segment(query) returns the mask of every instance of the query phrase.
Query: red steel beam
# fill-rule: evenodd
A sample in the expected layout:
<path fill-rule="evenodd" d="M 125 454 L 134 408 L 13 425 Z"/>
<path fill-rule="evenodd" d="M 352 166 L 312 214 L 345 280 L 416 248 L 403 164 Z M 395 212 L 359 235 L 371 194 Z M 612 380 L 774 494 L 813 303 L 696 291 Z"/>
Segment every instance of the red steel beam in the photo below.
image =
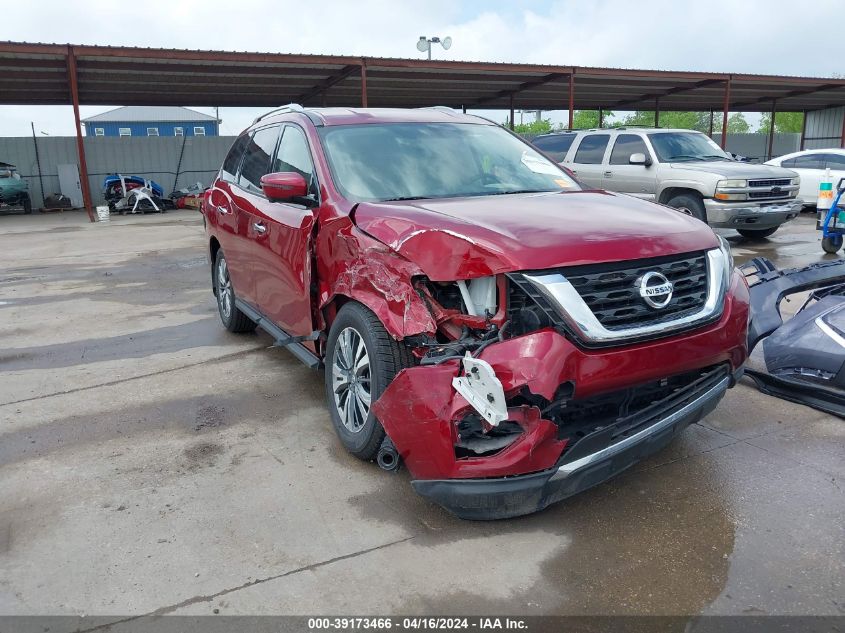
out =
<path fill-rule="evenodd" d="M 361 59 L 360 62 L 361 83 L 361 105 L 364 109 L 368 107 L 367 82 L 367 67 L 365 59 Z"/>
<path fill-rule="evenodd" d="M 515 130 L 514 111 L 514 93 L 511 93 L 509 98 L 510 116 L 510 121 L 509 126 L 511 130 Z M 845 137 L 845 132 L 843 132 L 843 136 Z"/>
<path fill-rule="evenodd" d="M 773 145 L 775 126 L 776 109 L 776 105 L 777 101 L 773 98 L 772 103 L 770 125 L 768 137 L 767 160 L 771 160 L 773 151 Z"/>
<path fill-rule="evenodd" d="M 805 110 L 802 114 L 802 127 L 800 141 L 800 146 L 799 148 L 802 152 L 805 148 L 805 141 L 807 118 L 807 111 Z"/>
<path fill-rule="evenodd" d="M 84 206 L 90 221 L 94 223 L 95 219 L 89 183 L 89 179 L 80 119 L 76 61 L 73 47 L 68 44 L 66 53 L 67 55 L 67 63 L 68 79 L 75 120 L 77 148 L 79 161 L 81 185 Z"/>
<path fill-rule="evenodd" d="M 725 82 L 725 86 L 723 108 L 723 120 L 720 146 L 724 150 L 726 145 L 730 102 L 731 82 L 731 76 L 728 76 L 728 78 Z"/>
<path fill-rule="evenodd" d="M 840 142 L 840 146 L 841 148 L 845 148 L 845 108 L 843 108 L 843 116 L 842 129 Z"/>

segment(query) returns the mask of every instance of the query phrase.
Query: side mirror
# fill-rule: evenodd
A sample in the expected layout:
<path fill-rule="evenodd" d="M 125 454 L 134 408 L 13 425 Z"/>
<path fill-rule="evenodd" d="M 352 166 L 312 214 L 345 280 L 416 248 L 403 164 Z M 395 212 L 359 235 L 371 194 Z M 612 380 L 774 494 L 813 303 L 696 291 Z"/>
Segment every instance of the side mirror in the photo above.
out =
<path fill-rule="evenodd" d="M 261 189 L 270 201 L 286 201 L 307 196 L 308 185 L 304 178 L 301 174 L 294 172 L 279 172 L 266 174 L 260 178 Z"/>
<path fill-rule="evenodd" d="M 651 166 L 652 160 L 643 153 L 639 152 L 630 155 L 629 160 L 629 164 L 634 165 L 643 165 L 647 167 Z"/>

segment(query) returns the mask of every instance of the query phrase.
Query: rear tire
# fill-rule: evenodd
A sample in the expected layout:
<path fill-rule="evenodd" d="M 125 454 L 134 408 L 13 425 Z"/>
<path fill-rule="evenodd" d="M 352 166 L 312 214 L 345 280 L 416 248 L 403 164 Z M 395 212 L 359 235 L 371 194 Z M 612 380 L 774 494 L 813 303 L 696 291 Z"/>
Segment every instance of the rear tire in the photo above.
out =
<path fill-rule="evenodd" d="M 696 194 L 690 193 L 675 196 L 667 201 L 667 205 L 681 212 L 696 218 L 706 223 L 707 219 L 706 210 L 702 198 Z"/>
<path fill-rule="evenodd" d="M 824 237 L 822 240 L 822 247 L 825 252 L 829 254 L 833 254 L 837 253 L 843 244 L 843 239 L 842 235 L 833 235 L 828 237 Z"/>
<path fill-rule="evenodd" d="M 750 239 L 761 239 L 769 237 L 777 231 L 779 227 L 770 227 L 772 228 L 756 230 L 752 229 L 737 229 L 738 233 L 744 237 Z"/>
<path fill-rule="evenodd" d="M 385 435 L 384 429 L 371 410 L 371 404 L 378 399 L 400 370 L 415 365 L 413 355 L 403 344 L 392 339 L 376 315 L 362 304 L 351 301 L 342 307 L 333 323 L 328 336 L 325 361 L 325 383 L 327 403 L 334 428 L 341 442 L 350 453 L 362 460 L 369 461 L 375 459 Z"/>
<path fill-rule="evenodd" d="M 214 286 L 214 293 L 217 299 L 218 310 L 222 323 L 227 330 L 234 333 L 253 332 L 258 325 L 238 309 L 235 302 L 236 296 L 228 271 L 228 266 L 222 249 L 217 251 L 215 261 L 213 278 Z"/>

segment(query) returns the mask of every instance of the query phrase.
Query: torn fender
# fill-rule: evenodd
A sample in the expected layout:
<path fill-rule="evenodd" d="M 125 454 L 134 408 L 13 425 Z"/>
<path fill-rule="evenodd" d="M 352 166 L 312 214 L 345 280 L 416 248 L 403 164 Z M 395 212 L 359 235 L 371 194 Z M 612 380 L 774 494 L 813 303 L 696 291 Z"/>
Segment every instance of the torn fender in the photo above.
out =
<path fill-rule="evenodd" d="M 423 300 L 412 284 L 412 277 L 424 275 L 420 268 L 378 241 L 358 230 L 346 216 L 332 221 L 320 227 L 317 240 L 317 264 L 319 284 L 319 304 L 322 309 L 339 295 L 353 299 L 365 305 L 376 314 L 392 337 L 398 340 L 408 336 L 423 334 L 434 334 L 437 328 L 434 318 Z"/>

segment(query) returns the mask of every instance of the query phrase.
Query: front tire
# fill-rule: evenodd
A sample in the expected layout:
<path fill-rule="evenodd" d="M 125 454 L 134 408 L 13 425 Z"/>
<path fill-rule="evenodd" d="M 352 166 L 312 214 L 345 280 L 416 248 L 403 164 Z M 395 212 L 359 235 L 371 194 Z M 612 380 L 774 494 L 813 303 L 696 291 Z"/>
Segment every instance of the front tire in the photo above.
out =
<path fill-rule="evenodd" d="M 32 214 L 32 207 L 31 200 L 29 196 L 26 196 L 23 201 L 23 209 L 25 214 Z"/>
<path fill-rule="evenodd" d="M 222 323 L 227 330 L 234 333 L 253 332 L 258 325 L 237 308 L 235 301 L 236 295 L 229 274 L 226 259 L 222 250 L 218 250 L 216 255 L 213 275 L 214 293 L 217 299 L 218 310 Z"/>
<path fill-rule="evenodd" d="M 737 229 L 738 233 L 744 237 L 750 239 L 761 239 L 766 238 L 772 235 L 777 231 L 779 227 L 773 227 L 766 229 Z"/>
<path fill-rule="evenodd" d="M 668 200 L 667 205 L 681 212 L 696 218 L 706 223 L 707 219 L 706 210 L 702 198 L 696 194 L 689 193 L 677 195 Z"/>
<path fill-rule="evenodd" d="M 371 410 L 371 405 L 379 398 L 398 372 L 414 364 L 413 356 L 403 344 L 392 339 L 376 315 L 362 304 L 350 301 L 341 308 L 329 332 L 326 353 L 325 384 L 327 401 L 333 425 L 341 442 L 350 453 L 364 461 L 375 459 L 386 432 Z"/>

